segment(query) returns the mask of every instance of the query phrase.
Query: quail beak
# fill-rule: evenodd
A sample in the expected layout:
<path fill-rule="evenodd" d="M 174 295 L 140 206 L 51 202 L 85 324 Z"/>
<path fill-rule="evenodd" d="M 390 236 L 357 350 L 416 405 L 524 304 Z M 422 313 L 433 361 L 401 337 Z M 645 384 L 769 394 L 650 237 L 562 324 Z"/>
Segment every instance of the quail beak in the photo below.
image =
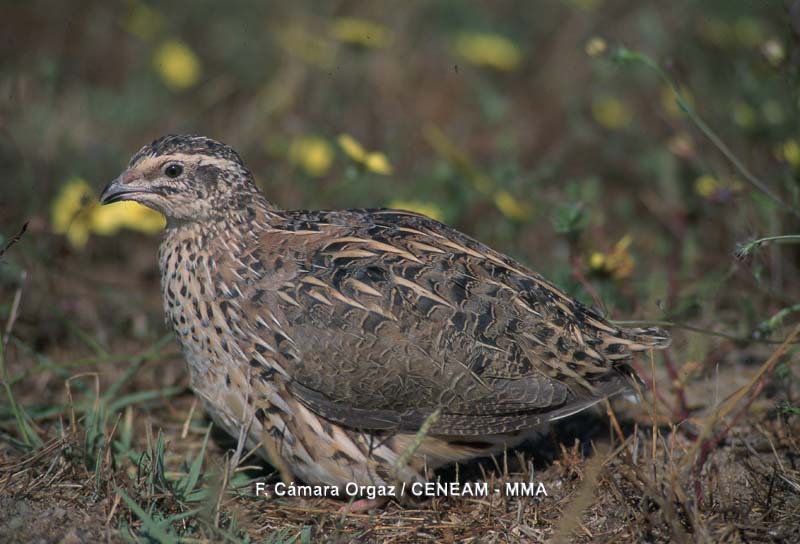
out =
<path fill-rule="evenodd" d="M 104 188 L 99 197 L 99 201 L 103 205 L 121 201 L 132 200 L 137 200 L 135 194 L 154 193 L 150 188 L 135 184 L 136 179 L 132 176 L 130 172 L 126 172 L 121 175 L 112 181 Z"/>

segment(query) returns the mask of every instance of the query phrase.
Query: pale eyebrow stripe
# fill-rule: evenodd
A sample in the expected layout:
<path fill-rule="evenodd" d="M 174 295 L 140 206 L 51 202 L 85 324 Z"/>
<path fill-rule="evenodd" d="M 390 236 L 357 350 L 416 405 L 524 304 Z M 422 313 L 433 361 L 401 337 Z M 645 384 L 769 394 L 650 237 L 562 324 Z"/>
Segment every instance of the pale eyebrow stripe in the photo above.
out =
<path fill-rule="evenodd" d="M 203 155 L 180 153 L 152 157 L 147 157 L 135 166 L 135 170 L 148 171 L 161 168 L 165 164 L 169 162 L 176 161 L 190 164 L 214 166 L 223 169 L 229 168 L 235 162 L 228 159 Z"/>

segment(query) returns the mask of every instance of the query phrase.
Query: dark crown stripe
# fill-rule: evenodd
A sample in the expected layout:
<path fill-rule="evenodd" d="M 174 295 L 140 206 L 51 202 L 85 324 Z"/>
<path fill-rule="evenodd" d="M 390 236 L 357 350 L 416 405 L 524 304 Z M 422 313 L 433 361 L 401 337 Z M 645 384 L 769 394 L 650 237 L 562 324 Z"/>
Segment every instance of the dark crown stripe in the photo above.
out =
<path fill-rule="evenodd" d="M 152 157 L 163 156 L 177 153 L 194 154 L 201 154 L 230 160 L 244 167 L 244 163 L 238 153 L 228 145 L 203 136 L 193 135 L 176 135 L 172 134 L 156 139 L 150 144 L 145 146 L 133 156 L 129 164 L 129 168 L 136 164 L 146 157 Z"/>

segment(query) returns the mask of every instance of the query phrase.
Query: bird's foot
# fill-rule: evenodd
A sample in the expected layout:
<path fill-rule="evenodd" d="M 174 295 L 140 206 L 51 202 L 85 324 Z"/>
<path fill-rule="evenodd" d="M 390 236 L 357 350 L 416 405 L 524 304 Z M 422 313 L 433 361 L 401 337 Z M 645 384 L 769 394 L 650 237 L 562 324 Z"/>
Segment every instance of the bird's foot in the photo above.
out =
<path fill-rule="evenodd" d="M 358 499 L 341 507 L 338 512 L 346 514 L 349 513 L 354 514 L 361 513 L 365 513 L 370 510 L 381 508 L 388 502 L 389 498 L 387 497 L 379 497 L 372 499 Z"/>

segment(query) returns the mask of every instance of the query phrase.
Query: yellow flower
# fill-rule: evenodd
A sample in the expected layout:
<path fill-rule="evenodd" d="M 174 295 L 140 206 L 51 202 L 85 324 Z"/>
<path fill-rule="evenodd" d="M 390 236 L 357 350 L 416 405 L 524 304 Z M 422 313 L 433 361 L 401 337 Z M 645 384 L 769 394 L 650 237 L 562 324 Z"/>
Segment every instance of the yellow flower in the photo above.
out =
<path fill-rule="evenodd" d="M 437 205 L 433 203 L 416 200 L 401 200 L 394 200 L 389 203 L 389 208 L 397 209 L 415 212 L 426 216 L 441 222 L 444 216 L 442 209 Z"/>
<path fill-rule="evenodd" d="M 329 143 L 324 138 L 313 136 L 306 136 L 294 140 L 290 146 L 288 155 L 290 162 L 301 167 L 308 175 L 317 177 L 325 174 L 329 169 L 333 161 L 333 151 Z"/>
<path fill-rule="evenodd" d="M 522 60 L 522 54 L 517 45 L 504 36 L 489 33 L 463 32 L 456 37 L 454 45 L 456 52 L 467 61 L 477 65 L 487 66 L 495 69 L 508 71 L 516 68 Z"/>
<path fill-rule="evenodd" d="M 743 128 L 752 128 L 756 122 L 756 113 L 752 106 L 743 101 L 736 101 L 733 106 L 733 119 L 736 124 Z"/>
<path fill-rule="evenodd" d="M 51 222 L 53 231 L 58 234 L 65 234 L 72 245 L 76 247 L 83 247 L 87 242 L 91 227 L 91 212 L 94 202 L 92 189 L 86 181 L 80 178 L 74 177 L 69 179 L 53 202 L 51 208 Z"/>
<path fill-rule="evenodd" d="M 606 42 L 603 38 L 599 37 L 593 37 L 587 42 L 585 46 L 585 53 L 591 57 L 595 57 L 603 54 L 607 50 L 607 46 Z"/>
<path fill-rule="evenodd" d="M 377 151 L 371 152 L 367 152 L 363 146 L 349 134 L 340 134 L 337 139 L 340 146 L 347 156 L 370 172 L 385 175 L 391 174 L 393 170 L 391 165 L 385 154 Z"/>
<path fill-rule="evenodd" d="M 156 50 L 153 57 L 153 65 L 166 85 L 173 90 L 179 91 L 190 87 L 196 84 L 200 78 L 201 68 L 199 59 L 187 44 L 178 40 L 169 40 L 162 43 Z"/>
<path fill-rule="evenodd" d="M 97 207 L 93 209 L 89 217 L 90 219 L 89 223 L 90 229 L 94 233 L 106 236 L 115 234 L 121 227 L 116 211 L 120 204 L 128 204 L 128 202 L 118 202 L 116 203 Z"/>
<path fill-rule="evenodd" d="M 611 272 L 612 276 L 618 279 L 622 279 L 630 276 L 634 268 L 634 261 L 629 249 L 632 239 L 631 235 L 626 235 L 617 242 L 611 252 L 607 255 L 606 264 Z"/>
<path fill-rule="evenodd" d="M 590 269 L 596 272 L 610 275 L 613 278 L 619 280 L 629 277 L 633 272 L 635 265 L 634 259 L 630 253 L 629 248 L 633 238 L 629 235 L 624 235 L 614 246 L 608 253 L 596 252 L 592 253 L 589 260 L 589 265 Z"/>
<path fill-rule="evenodd" d="M 706 173 L 695 180 L 694 189 L 697 194 L 704 198 L 708 198 L 726 191 L 732 193 L 741 192 L 745 187 L 743 182 L 737 178 L 729 178 L 723 179 L 717 178 Z"/>
<path fill-rule="evenodd" d="M 613 130 L 617 130 L 627 127 L 632 122 L 632 113 L 626 104 L 618 99 L 611 97 L 601 97 L 593 101 L 592 106 L 592 115 L 597 123 L 606 128 Z"/>
<path fill-rule="evenodd" d="M 673 87 L 669 85 L 662 86 L 661 95 L 661 107 L 670 117 L 677 118 L 685 114 L 678 104 L 677 100 L 678 96 Z M 694 102 L 692 94 L 688 89 L 681 87 L 680 91 L 684 99 L 689 106 L 693 106 Z"/>
<path fill-rule="evenodd" d="M 589 262 L 589 267 L 593 270 L 598 271 L 602 271 L 605 266 L 605 255 L 601 252 L 593 252 L 590 257 Z"/>
<path fill-rule="evenodd" d="M 125 201 L 103 206 L 97 206 L 91 216 L 91 229 L 93 233 L 104 235 L 112 235 L 122 228 L 150 234 L 160 232 L 165 226 L 166 222 L 164 217 L 159 213 L 136 202 Z"/>
<path fill-rule="evenodd" d="M 124 23 L 125 28 L 132 34 L 143 40 L 148 41 L 154 37 L 161 29 L 164 23 L 164 17 L 155 9 L 140 1 L 132 2 L 130 11 Z"/>
<path fill-rule="evenodd" d="M 795 139 L 788 139 L 779 148 L 776 154 L 779 159 L 784 160 L 796 169 L 800 169 L 800 143 Z"/>
<path fill-rule="evenodd" d="M 364 164 L 368 170 L 372 171 L 372 172 L 384 175 L 390 175 L 393 170 L 385 154 L 376 151 L 368 154 L 365 159 Z"/>
<path fill-rule="evenodd" d="M 146 233 L 158 232 L 165 227 L 165 219 L 161 214 L 134 202 L 123 202 L 102 206 L 97 201 L 95 193 L 87 182 L 81 178 L 76 177 L 69 179 L 52 203 L 51 218 L 52 228 L 55 233 L 64 234 L 74 247 L 84 247 L 90 234 L 110 235 L 116 233 L 121 227 Z"/>
<path fill-rule="evenodd" d="M 362 19 L 349 17 L 341 17 L 333 20 L 331 24 L 330 32 L 332 37 L 341 42 L 367 47 L 373 47 L 380 48 L 390 46 L 393 40 L 393 34 L 384 26 L 374 22 Z"/>
<path fill-rule="evenodd" d="M 512 220 L 521 221 L 529 218 L 531 213 L 529 207 L 516 198 L 507 191 L 501 190 L 494 193 L 494 202 L 497 207 L 504 216 Z"/>
<path fill-rule="evenodd" d="M 148 234 L 152 234 L 160 232 L 166 227 L 166 219 L 161 213 L 134 202 L 130 202 L 134 208 L 133 212 L 128 212 L 129 219 L 126 223 L 126 228 Z"/>
<path fill-rule="evenodd" d="M 363 146 L 349 134 L 340 134 L 338 137 L 338 142 L 340 146 L 345 153 L 347 155 L 356 162 L 363 163 L 367 153 Z"/>
<path fill-rule="evenodd" d="M 695 192 L 702 197 L 707 198 L 714 194 L 720 186 L 719 181 L 711 175 L 705 174 L 696 179 L 694 185 Z"/>

